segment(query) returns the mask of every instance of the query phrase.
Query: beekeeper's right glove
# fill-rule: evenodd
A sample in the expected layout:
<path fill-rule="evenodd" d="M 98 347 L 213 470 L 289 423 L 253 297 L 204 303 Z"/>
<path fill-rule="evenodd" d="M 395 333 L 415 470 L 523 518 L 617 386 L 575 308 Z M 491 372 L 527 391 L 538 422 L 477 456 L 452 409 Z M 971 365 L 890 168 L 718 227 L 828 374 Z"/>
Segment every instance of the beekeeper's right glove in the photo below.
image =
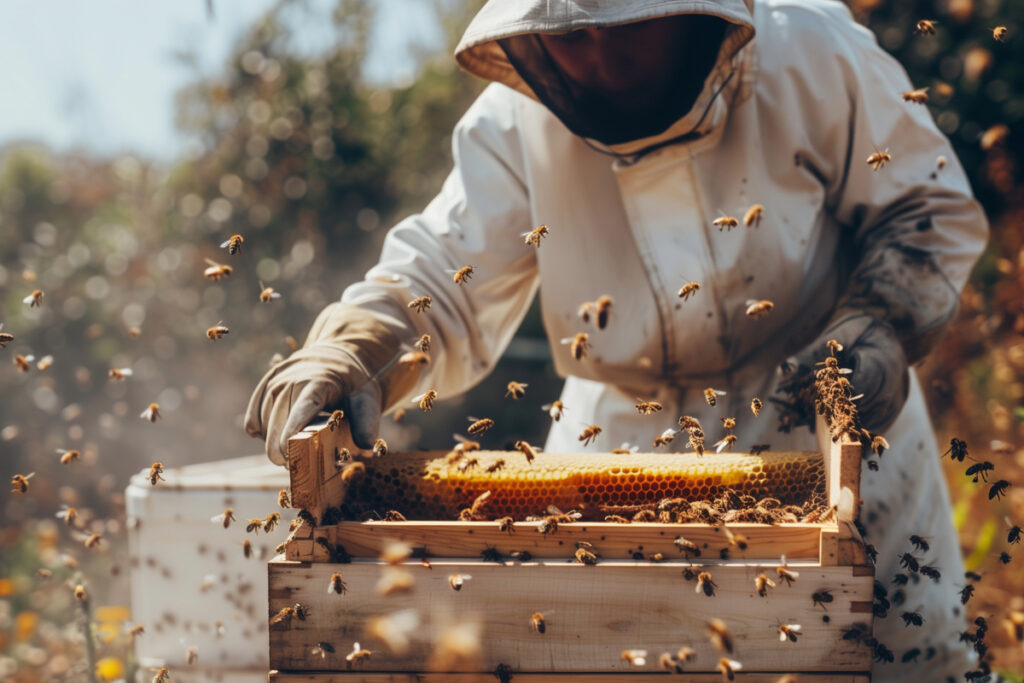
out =
<path fill-rule="evenodd" d="M 245 429 L 252 437 L 265 438 L 267 456 L 277 464 L 286 464 L 288 439 L 303 428 L 322 410 L 343 409 L 349 421 L 355 446 L 371 449 L 376 438 L 382 412 L 406 396 L 415 387 L 422 366 L 426 361 L 425 354 L 410 354 L 380 314 L 352 305 L 338 302 L 327 306 L 316 319 L 302 348 L 267 372 L 251 396 L 246 415 Z"/>

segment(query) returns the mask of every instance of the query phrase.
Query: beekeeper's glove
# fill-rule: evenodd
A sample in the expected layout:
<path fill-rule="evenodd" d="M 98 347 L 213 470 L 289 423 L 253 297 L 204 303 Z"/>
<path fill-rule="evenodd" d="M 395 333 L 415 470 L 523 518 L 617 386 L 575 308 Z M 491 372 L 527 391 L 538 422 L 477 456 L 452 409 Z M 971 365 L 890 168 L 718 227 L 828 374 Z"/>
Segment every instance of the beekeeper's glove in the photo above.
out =
<path fill-rule="evenodd" d="M 302 348 L 275 366 L 263 377 L 250 399 L 246 415 L 245 430 L 252 436 L 266 439 L 266 453 L 276 464 L 286 464 L 287 439 L 302 429 L 322 410 L 343 409 L 350 424 L 355 446 L 366 449 L 372 448 L 377 435 L 382 412 L 400 400 L 413 389 L 426 358 L 423 354 L 409 354 L 403 358 L 408 351 L 381 315 L 356 306 L 338 302 L 327 306 L 316 319 Z"/>
<path fill-rule="evenodd" d="M 841 309 L 833 316 L 832 321 L 817 339 L 782 365 L 780 391 L 790 392 L 813 380 L 813 373 L 822 367 L 820 363 L 830 354 L 825 342 L 832 340 L 839 342 L 844 349 L 838 354 L 839 366 L 853 371 L 848 377 L 855 394 L 863 394 L 856 402 L 861 424 L 873 433 L 884 431 L 895 420 L 907 398 L 909 388 L 908 367 L 906 355 L 893 327 L 888 323 L 860 310 L 852 309 Z M 813 407 L 809 406 L 809 415 L 813 415 Z"/>

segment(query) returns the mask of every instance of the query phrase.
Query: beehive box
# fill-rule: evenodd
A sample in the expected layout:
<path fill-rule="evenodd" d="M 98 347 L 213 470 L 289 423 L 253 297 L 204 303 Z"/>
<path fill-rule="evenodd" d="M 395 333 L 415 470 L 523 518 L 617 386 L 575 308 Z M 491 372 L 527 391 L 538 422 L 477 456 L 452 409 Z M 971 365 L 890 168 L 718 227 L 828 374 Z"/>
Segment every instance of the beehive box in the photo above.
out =
<path fill-rule="evenodd" d="M 732 657 L 744 666 L 735 678 L 742 681 L 774 681 L 783 673 L 798 673 L 801 681 L 868 681 L 871 656 L 869 648 L 841 636 L 858 623 L 871 627 L 873 575 L 853 523 L 858 502 L 861 446 L 848 440 L 825 446 L 825 453 L 762 454 L 760 471 L 779 475 L 816 461 L 823 470 L 827 502 L 835 511 L 822 522 L 771 525 L 730 523 L 727 530 L 746 539 L 745 550 L 731 544 L 723 527 L 706 524 L 617 523 L 581 521 L 559 525 L 556 533 L 537 533 L 542 522 L 516 522 L 513 533 L 502 532 L 494 521 L 337 521 L 339 505 L 346 495 L 337 461 L 356 451 L 345 428 L 332 431 L 316 424 L 290 442 L 289 465 L 293 502 L 319 524 L 301 526 L 268 568 L 269 615 L 299 602 L 308 612 L 303 619 L 292 619 L 269 629 L 271 682 L 414 681 L 456 683 L 493 677 L 500 664 L 516 681 L 589 681 L 638 680 L 659 675 L 658 656 L 689 645 L 698 655 L 684 666 L 689 681 L 722 681 L 716 668 L 722 654 L 713 649 L 705 629 L 713 618 L 726 622 L 737 644 Z M 438 633 L 457 623 L 474 623 L 482 635 L 479 656 L 441 672 L 431 671 Z M 384 569 L 379 552 L 390 539 L 404 541 L 418 551 L 403 566 L 416 579 L 412 590 L 381 598 L 375 589 Z M 420 620 L 405 654 L 391 652 L 366 632 L 368 620 L 414 608 Z M 655 489 L 659 464 L 698 458 L 691 454 L 619 455 L 618 481 Z M 422 464 L 445 453 L 391 454 L 373 464 L 380 492 L 407 480 L 410 463 Z M 747 485 L 752 481 L 713 471 L 698 481 L 704 487 Z M 595 566 L 576 563 L 572 557 L 578 541 L 587 541 L 601 558 Z M 493 548 L 506 558 L 512 550 L 530 552 L 530 561 L 482 561 L 481 553 Z M 707 570 L 717 586 L 713 597 L 696 592 L 692 575 Z M 431 488 L 405 489 L 406 502 L 431 507 Z M 648 651 L 646 665 L 633 667 L 619 655 L 628 648 Z M 354 668 L 345 660 L 355 642 L 374 654 Z M 779 624 L 801 624 L 798 642 L 780 642 Z M 482 464 L 501 459 L 522 461 L 521 453 L 472 453 Z M 775 574 L 782 555 L 799 578 L 789 586 Z M 673 541 L 681 535 L 702 549 L 699 558 L 680 551 Z M 341 596 L 327 593 L 333 572 L 340 572 L 348 590 Z M 763 572 L 779 584 L 759 597 L 754 581 Z M 541 454 L 551 462 L 612 457 Z M 826 606 L 816 605 L 811 595 L 827 589 L 835 599 Z M 458 592 L 448 584 L 454 573 L 472 576 Z M 535 611 L 544 614 L 545 632 L 539 634 L 530 622 Z M 567 485 L 581 495 L 587 486 L 578 476 Z M 313 653 L 319 643 L 329 643 L 334 653 Z M 646 463 L 647 475 L 631 470 L 630 463 Z M 515 491 L 506 493 L 505 503 L 516 505 Z M 648 559 L 657 552 L 667 559 L 656 563 Z M 544 484 L 557 499 L 559 486 Z M 676 495 L 670 490 L 658 491 L 656 497 Z"/>
<path fill-rule="evenodd" d="M 266 561 L 287 535 L 286 527 L 294 512 L 277 508 L 277 491 L 288 487 L 288 472 L 259 455 L 169 469 L 155 488 L 148 480 L 148 469 L 134 476 L 126 491 L 127 515 L 133 520 L 128 534 L 131 559 L 131 602 L 133 623 L 143 624 L 146 633 L 135 641 L 135 652 L 145 681 L 152 679 L 149 667 L 168 666 L 175 682 L 257 683 L 266 680 L 268 657 L 264 645 L 266 637 L 267 585 Z M 283 525 L 270 534 L 248 535 L 256 552 L 250 560 L 243 556 L 244 519 L 264 516 L 276 510 L 283 513 Z M 231 506 L 238 521 L 228 530 L 210 521 L 212 516 Z M 186 665 L 186 648 L 197 647 L 198 661 L 193 665 Z"/>

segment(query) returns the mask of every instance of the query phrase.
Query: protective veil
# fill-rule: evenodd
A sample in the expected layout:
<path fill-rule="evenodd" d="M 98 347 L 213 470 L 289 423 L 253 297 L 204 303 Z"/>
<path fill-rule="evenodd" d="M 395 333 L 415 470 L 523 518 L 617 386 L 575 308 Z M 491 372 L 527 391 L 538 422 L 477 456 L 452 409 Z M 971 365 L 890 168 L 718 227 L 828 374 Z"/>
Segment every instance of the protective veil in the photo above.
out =
<path fill-rule="evenodd" d="M 839 2 L 754 0 L 520 1 L 488 2 L 469 27 L 455 57 L 465 69 L 493 81 L 460 121 L 453 136 L 455 168 L 432 203 L 390 230 L 378 265 L 345 292 L 342 300 L 393 319 L 393 332 L 408 343 L 424 332 L 433 336 L 432 361 L 419 385 L 450 396 L 466 390 L 493 369 L 538 290 L 557 372 L 567 378 L 561 397 L 570 418 L 553 424 L 546 446 L 550 451 L 577 452 L 579 424 L 599 423 L 605 429 L 591 448 L 606 451 L 628 442 L 645 447 L 680 414 L 698 417 L 713 443 L 721 417 L 737 417 L 738 448 L 767 443 L 775 450 L 818 448 L 816 437 L 803 428 L 779 434 L 777 408 L 767 400 L 778 390 L 780 363 L 812 366 L 829 335 L 857 348 L 857 373 L 875 373 L 879 414 L 902 407 L 885 434 L 891 446 L 877 472 L 863 472 L 861 517 L 880 558 L 876 578 L 889 590 L 911 533 L 932 539 L 923 562 L 941 568 L 944 580 L 910 582 L 904 603 L 922 612 L 927 629 L 905 629 L 895 609 L 876 621 L 876 637 L 896 653 L 897 663 L 876 666 L 874 680 L 939 680 L 971 669 L 968 649 L 956 641 L 963 619 L 954 584 L 962 575 L 962 564 L 933 432 L 918 381 L 905 367 L 925 354 L 955 311 L 956 299 L 987 237 L 987 224 L 948 142 L 934 125 L 926 108 L 900 102 L 901 93 L 912 88 L 903 70 Z M 679 13 L 704 13 L 727 22 L 720 47 L 691 108 L 657 134 L 607 145 L 575 135 L 537 97 L 501 45 L 516 36 L 619 24 Z M 580 304 L 606 294 L 615 299 L 611 322 L 604 331 L 583 328 L 576 312 Z M 721 213 L 741 217 L 754 203 L 765 206 L 759 225 L 721 231 L 711 224 Z M 588 330 L 593 350 L 578 362 L 558 340 Z M 636 415 L 636 396 L 661 401 L 664 419 Z M 409 316 L 405 303 L 427 292 L 435 299 L 429 315 Z M 475 268 L 471 286 L 453 287 L 445 271 L 470 264 Z M 538 249 L 525 246 L 521 234 L 543 223 L 551 228 Z M 759 320 L 745 314 L 749 299 L 774 301 L 774 311 Z M 916 664 L 898 664 L 904 651 L 934 647 L 935 655 Z M 874 151 L 888 149 L 893 161 L 875 172 L 865 161 Z M 675 292 L 690 280 L 700 282 L 700 291 L 684 302 Z M 707 386 L 726 392 L 712 409 L 703 400 Z M 755 395 L 766 402 L 760 417 L 752 417 L 748 405 Z M 937 169 L 940 154 L 950 162 Z"/>

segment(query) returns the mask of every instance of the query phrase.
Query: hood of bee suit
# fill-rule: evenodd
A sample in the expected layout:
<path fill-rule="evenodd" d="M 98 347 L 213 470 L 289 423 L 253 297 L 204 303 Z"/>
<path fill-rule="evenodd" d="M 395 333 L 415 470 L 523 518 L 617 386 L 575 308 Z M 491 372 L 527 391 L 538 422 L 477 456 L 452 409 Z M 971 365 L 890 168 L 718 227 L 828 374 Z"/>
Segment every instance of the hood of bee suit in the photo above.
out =
<path fill-rule="evenodd" d="M 707 113 L 732 77 L 736 55 L 754 36 L 752 17 L 754 0 L 491 0 L 473 18 L 456 49 L 455 57 L 460 67 L 476 76 L 501 83 L 545 105 L 571 132 L 603 145 L 615 153 L 630 154 L 691 134 L 706 132 L 697 128 L 708 121 Z M 539 38 L 539 34 L 562 34 L 585 28 L 605 28 L 681 15 L 703 15 L 692 19 L 677 64 L 665 63 L 665 77 L 672 80 L 663 99 L 644 113 L 600 105 L 567 78 Z M 637 44 L 637 50 L 649 49 L 645 44 Z"/>

